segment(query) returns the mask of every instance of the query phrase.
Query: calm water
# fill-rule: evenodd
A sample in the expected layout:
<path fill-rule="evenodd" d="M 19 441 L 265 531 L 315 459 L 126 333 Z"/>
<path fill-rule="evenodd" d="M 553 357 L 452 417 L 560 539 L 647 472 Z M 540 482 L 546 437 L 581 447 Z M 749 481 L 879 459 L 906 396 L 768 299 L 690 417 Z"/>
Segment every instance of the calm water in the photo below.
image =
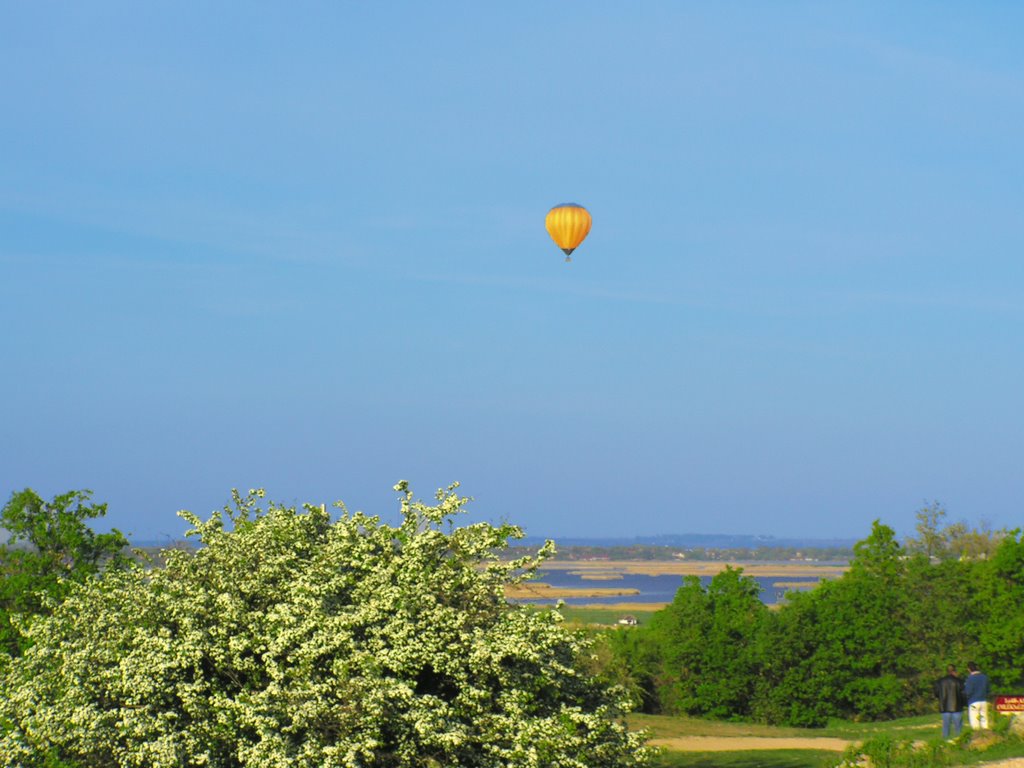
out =
<path fill-rule="evenodd" d="M 670 603 L 683 582 L 683 577 L 679 575 L 661 575 L 623 574 L 620 579 L 600 580 L 584 579 L 580 576 L 561 569 L 553 569 L 539 574 L 536 580 L 559 588 L 618 588 L 639 590 L 639 594 L 596 597 L 562 598 L 567 605 L 592 604 L 611 604 L 627 602 Z M 789 588 L 773 586 L 776 582 L 816 584 L 821 580 L 819 576 L 800 577 L 796 576 L 754 577 L 761 587 L 760 597 L 763 603 L 771 605 L 780 602 Z M 528 599 L 521 601 L 539 604 L 554 604 L 557 600 Z M 706 588 L 711 581 L 712 576 L 703 576 L 700 583 Z"/>

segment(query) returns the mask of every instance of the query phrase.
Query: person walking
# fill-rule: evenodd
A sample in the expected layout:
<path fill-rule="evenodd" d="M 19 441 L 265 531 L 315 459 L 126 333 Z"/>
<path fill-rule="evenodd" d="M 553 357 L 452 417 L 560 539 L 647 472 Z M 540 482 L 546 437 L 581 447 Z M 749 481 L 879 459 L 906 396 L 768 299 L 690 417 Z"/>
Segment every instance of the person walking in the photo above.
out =
<path fill-rule="evenodd" d="M 945 676 L 936 681 L 934 685 L 934 692 L 938 700 L 942 717 L 942 733 L 943 739 L 949 740 L 952 729 L 954 738 L 960 735 L 963 721 L 963 710 L 965 701 L 963 683 L 957 675 L 955 665 L 949 665 Z"/>
<path fill-rule="evenodd" d="M 969 674 L 964 684 L 964 691 L 967 703 L 969 723 L 973 730 L 985 729 L 989 728 L 988 711 L 988 699 L 990 695 L 990 686 L 988 676 L 981 672 L 975 661 L 969 661 L 968 666 Z"/>

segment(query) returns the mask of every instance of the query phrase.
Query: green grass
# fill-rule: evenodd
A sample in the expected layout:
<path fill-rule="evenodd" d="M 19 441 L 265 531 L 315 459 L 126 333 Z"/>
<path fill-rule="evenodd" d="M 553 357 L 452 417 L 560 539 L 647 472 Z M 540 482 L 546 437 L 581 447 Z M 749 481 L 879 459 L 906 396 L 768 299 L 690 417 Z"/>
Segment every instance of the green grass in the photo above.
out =
<path fill-rule="evenodd" d="M 836 738 L 859 742 L 885 737 L 935 745 L 941 744 L 941 722 L 938 714 L 926 715 L 881 722 L 832 721 L 826 727 L 817 729 L 778 727 L 749 723 L 711 721 L 694 718 L 633 714 L 627 719 L 631 728 L 648 730 L 652 738 L 666 739 L 690 736 L 721 737 Z M 819 750 L 776 750 L 721 752 L 686 752 L 666 750 L 652 764 L 658 768 L 826 768 L 835 764 L 840 756 L 838 752 Z M 965 725 L 964 735 L 958 743 L 943 750 L 950 760 L 949 765 L 966 766 L 1014 757 L 1024 757 L 1024 740 L 987 732 L 974 737 Z"/>
<path fill-rule="evenodd" d="M 631 615 L 637 618 L 640 625 L 646 623 L 657 610 L 636 610 L 632 608 L 625 610 L 621 608 L 589 607 L 578 607 L 563 605 L 560 611 L 568 624 L 616 626 L 619 619 L 626 615 Z"/>
<path fill-rule="evenodd" d="M 773 726 L 749 723 L 713 721 L 695 718 L 658 715 L 631 714 L 629 718 L 631 727 L 649 730 L 654 738 L 668 738 L 697 735 L 706 736 L 746 736 L 814 738 L 829 737 L 860 741 L 878 735 L 887 734 L 897 738 L 908 738 L 925 740 L 932 736 L 939 737 L 941 733 L 941 722 L 938 715 L 927 715 L 874 723 L 860 723 L 836 720 L 823 728 L 802 728 Z"/>
<path fill-rule="evenodd" d="M 652 765 L 658 768 L 827 768 L 834 764 L 837 756 L 835 752 L 804 750 L 772 750 L 768 751 L 707 752 L 666 752 L 656 758 Z"/>
<path fill-rule="evenodd" d="M 996 761 L 1011 758 L 1024 757 L 1024 742 L 1008 742 L 995 745 L 983 751 L 966 750 L 957 755 L 959 765 L 971 765 L 984 762 Z"/>

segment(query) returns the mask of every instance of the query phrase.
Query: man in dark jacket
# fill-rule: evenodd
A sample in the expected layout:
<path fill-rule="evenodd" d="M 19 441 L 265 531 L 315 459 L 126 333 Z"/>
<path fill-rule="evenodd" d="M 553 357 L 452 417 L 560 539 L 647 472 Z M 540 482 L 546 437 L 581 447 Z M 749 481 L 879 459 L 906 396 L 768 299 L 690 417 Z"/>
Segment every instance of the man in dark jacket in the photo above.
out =
<path fill-rule="evenodd" d="M 952 727 L 954 737 L 959 737 L 962 727 L 965 699 L 963 684 L 957 675 L 954 665 L 949 665 L 945 676 L 936 681 L 934 685 L 934 692 L 939 701 L 940 710 L 942 714 L 942 734 L 944 739 L 950 739 L 950 731 Z"/>

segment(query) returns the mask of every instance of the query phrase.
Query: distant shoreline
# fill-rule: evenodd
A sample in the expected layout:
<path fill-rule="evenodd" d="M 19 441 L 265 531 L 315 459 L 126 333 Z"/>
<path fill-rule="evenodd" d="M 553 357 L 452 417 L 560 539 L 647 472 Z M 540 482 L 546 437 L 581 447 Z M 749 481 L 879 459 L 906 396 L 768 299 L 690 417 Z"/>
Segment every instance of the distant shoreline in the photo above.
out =
<path fill-rule="evenodd" d="M 527 582 L 506 587 L 505 592 L 507 597 L 518 600 L 531 599 L 538 599 L 545 600 L 563 598 L 573 598 L 631 596 L 639 595 L 641 590 L 633 588 L 612 588 L 588 587 L 584 588 L 556 587 L 540 582 Z"/>
<path fill-rule="evenodd" d="M 595 560 L 590 561 L 553 559 L 542 563 L 539 571 L 554 570 L 574 571 L 580 573 L 582 578 L 587 578 L 586 572 L 592 572 L 596 578 L 608 579 L 611 573 L 651 575 L 713 576 L 729 567 L 742 570 L 745 575 L 757 577 L 808 577 L 837 578 L 849 569 L 849 565 L 791 562 L 730 561 L 694 561 L 680 560 L 668 562 L 664 561 Z"/>

